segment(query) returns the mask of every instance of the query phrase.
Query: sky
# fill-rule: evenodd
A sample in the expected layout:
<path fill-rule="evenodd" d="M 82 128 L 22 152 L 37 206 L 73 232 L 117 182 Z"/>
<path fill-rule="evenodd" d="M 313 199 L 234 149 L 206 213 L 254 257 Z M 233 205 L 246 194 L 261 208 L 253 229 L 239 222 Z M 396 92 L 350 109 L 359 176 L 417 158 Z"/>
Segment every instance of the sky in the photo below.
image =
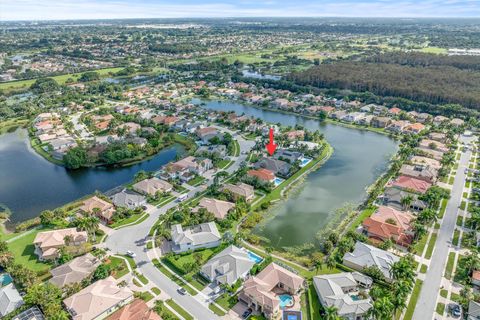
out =
<path fill-rule="evenodd" d="M 331 0 L 195 0 L 77 0 L 0 0 L 0 21 L 11 20 L 58 20 L 83 19 L 149 18 L 216 17 L 362 17 L 480 17 L 480 0 Z"/>

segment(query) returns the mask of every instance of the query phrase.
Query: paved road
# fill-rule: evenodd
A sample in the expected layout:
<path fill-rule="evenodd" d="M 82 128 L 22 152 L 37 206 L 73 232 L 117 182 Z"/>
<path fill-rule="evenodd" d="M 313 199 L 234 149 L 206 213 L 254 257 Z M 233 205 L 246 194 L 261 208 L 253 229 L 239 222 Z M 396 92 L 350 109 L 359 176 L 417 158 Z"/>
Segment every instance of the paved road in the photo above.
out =
<path fill-rule="evenodd" d="M 178 285 L 172 281 L 155 267 L 148 257 L 145 245 L 151 226 L 157 221 L 159 216 L 166 213 L 167 210 L 178 205 L 178 202 L 173 201 L 160 208 L 156 208 L 150 211 L 150 216 L 140 224 L 120 229 L 115 231 L 106 239 L 105 246 L 110 249 L 112 253 L 124 254 L 129 250 L 133 251 L 136 255 L 135 262 L 142 273 L 159 288 L 170 296 L 176 302 L 198 320 L 210 320 L 221 319 L 209 309 L 207 304 L 201 302 L 188 294 L 182 295 L 177 292 Z M 232 173 L 239 168 L 241 162 L 246 160 L 246 154 L 253 146 L 255 142 L 246 140 L 238 136 L 236 138 L 240 145 L 241 153 L 239 157 L 233 157 L 234 163 L 225 171 Z M 188 193 L 188 199 L 194 197 L 196 193 L 204 190 L 205 186 L 194 187 Z M 208 185 L 212 183 L 214 179 L 210 179 L 207 184 Z"/>
<path fill-rule="evenodd" d="M 468 163 L 472 152 L 468 150 L 467 152 L 462 153 L 459 163 L 459 167 L 456 173 L 450 199 L 448 202 L 444 218 L 440 228 L 432 257 L 430 266 L 427 272 L 413 316 L 413 320 L 423 320 L 432 319 L 435 313 L 437 296 L 439 292 L 449 250 L 451 246 L 452 237 L 456 222 L 458 212 L 461 202 L 466 175 L 464 169 L 468 167 Z M 463 137 L 459 138 L 461 142 L 469 142 L 473 138 Z"/>

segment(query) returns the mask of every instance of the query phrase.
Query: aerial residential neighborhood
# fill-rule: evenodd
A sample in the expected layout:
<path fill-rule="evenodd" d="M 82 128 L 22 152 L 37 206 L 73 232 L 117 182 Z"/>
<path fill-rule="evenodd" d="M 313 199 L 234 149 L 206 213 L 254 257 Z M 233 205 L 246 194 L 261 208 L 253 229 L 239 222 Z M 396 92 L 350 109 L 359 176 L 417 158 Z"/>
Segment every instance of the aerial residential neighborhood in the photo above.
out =
<path fill-rule="evenodd" d="M 0 319 L 11 320 L 416 320 L 480 320 L 480 34 L 480 8 L 475 1 L 396 1 L 390 0 L 252 1 L 58 1 L 0 2 Z"/>

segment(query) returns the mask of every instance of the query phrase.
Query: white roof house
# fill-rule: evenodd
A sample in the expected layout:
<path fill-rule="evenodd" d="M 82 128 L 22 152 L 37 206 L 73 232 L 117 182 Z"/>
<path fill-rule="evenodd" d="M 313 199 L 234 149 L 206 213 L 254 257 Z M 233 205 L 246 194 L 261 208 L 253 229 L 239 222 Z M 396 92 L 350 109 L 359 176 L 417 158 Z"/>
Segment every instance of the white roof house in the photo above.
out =
<path fill-rule="evenodd" d="M 353 252 L 348 252 L 344 255 L 343 260 L 344 265 L 345 265 L 356 270 L 361 271 L 366 267 L 374 266 L 378 267 L 383 274 L 387 280 L 391 280 L 390 269 L 391 265 L 399 261 L 399 257 L 391 253 L 363 243 L 358 241 L 357 241 Z"/>
<path fill-rule="evenodd" d="M 1 288 L 0 289 L 0 316 L 3 317 L 10 313 L 16 309 L 24 304 L 23 300 L 19 293 L 16 289 L 14 285 L 11 283 Z"/>
<path fill-rule="evenodd" d="M 313 279 L 314 285 L 320 301 L 323 306 L 328 307 L 334 306 L 337 310 L 339 316 L 343 318 L 355 320 L 362 317 L 372 306 L 370 299 L 360 299 L 358 295 L 359 291 L 359 282 L 357 282 L 356 278 L 360 279 L 361 282 L 367 282 L 363 284 L 369 286 L 372 284 L 372 279 L 357 273 L 341 273 L 335 274 L 316 276 Z"/>
<path fill-rule="evenodd" d="M 173 242 L 172 251 L 177 252 L 177 253 L 202 248 L 209 248 L 218 246 L 221 241 L 221 236 L 214 222 L 208 222 L 183 229 L 180 224 L 173 225 L 171 228 L 172 244 Z"/>
<path fill-rule="evenodd" d="M 231 245 L 210 259 L 201 269 L 201 274 L 211 281 L 224 284 L 232 285 L 239 279 L 245 278 L 255 263 L 255 262 L 250 259 L 247 252 L 235 246 Z"/>

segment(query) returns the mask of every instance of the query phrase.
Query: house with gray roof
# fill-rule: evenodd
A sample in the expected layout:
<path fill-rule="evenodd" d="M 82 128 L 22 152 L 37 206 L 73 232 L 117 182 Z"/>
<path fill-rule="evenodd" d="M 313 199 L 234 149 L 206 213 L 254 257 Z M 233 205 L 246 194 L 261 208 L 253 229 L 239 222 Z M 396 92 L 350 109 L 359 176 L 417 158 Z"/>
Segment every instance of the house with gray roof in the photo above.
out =
<path fill-rule="evenodd" d="M 235 246 L 231 245 L 213 257 L 202 267 L 200 272 L 205 278 L 214 283 L 232 285 L 239 279 L 245 279 L 249 273 L 250 269 L 254 266 L 255 262 L 250 259 L 247 252 Z"/>
<path fill-rule="evenodd" d="M 413 201 L 409 204 L 408 209 L 416 211 L 421 211 L 427 208 L 427 203 L 423 201 L 418 199 L 418 195 L 404 190 L 392 187 L 388 187 L 390 188 L 386 188 L 383 194 L 380 199 L 380 201 L 384 206 L 388 206 L 398 210 L 406 210 L 402 203 L 402 199 L 411 196 Z"/>
<path fill-rule="evenodd" d="M 268 170 L 272 172 L 276 175 L 286 177 L 288 176 L 290 172 L 291 166 L 290 164 L 284 161 L 272 158 L 266 157 L 262 157 L 259 161 L 255 163 L 254 167 L 257 169 L 263 168 Z"/>
<path fill-rule="evenodd" d="M 173 252 L 178 253 L 184 252 L 190 250 L 194 250 L 202 248 L 211 248 L 220 245 L 221 241 L 221 236 L 214 222 L 210 222 L 192 226 L 184 229 L 180 224 L 173 225 L 171 228 L 172 245 L 171 247 Z"/>
<path fill-rule="evenodd" d="M 470 302 L 469 300 L 468 313 L 468 320 L 480 320 L 480 303 L 479 303 L 472 300 Z"/>
<path fill-rule="evenodd" d="M 37 306 L 34 306 L 26 310 L 15 316 L 12 320 L 44 320 L 45 318 L 43 314 Z"/>
<path fill-rule="evenodd" d="M 116 207 L 124 207 L 130 209 L 134 209 L 138 207 L 145 206 L 147 203 L 146 197 L 136 192 L 126 189 L 123 190 L 115 194 L 110 197 L 113 203 Z"/>
<path fill-rule="evenodd" d="M 205 155 L 203 154 L 211 155 L 215 155 L 222 158 L 226 156 L 227 154 L 227 147 L 224 145 L 220 144 L 218 145 L 214 145 L 202 146 L 197 149 L 196 154 L 199 155 Z"/>
<path fill-rule="evenodd" d="M 300 160 L 303 156 L 304 155 L 300 152 L 287 150 L 288 149 L 281 149 L 277 150 L 274 155 L 275 158 L 280 160 L 285 161 L 291 164 L 295 162 Z"/>
<path fill-rule="evenodd" d="M 100 264 L 100 260 L 88 252 L 87 254 L 78 257 L 66 263 L 55 268 L 50 271 L 52 277 L 49 282 L 60 288 L 62 288 L 67 285 L 75 283 L 80 283 L 84 279 L 90 276 Z"/>
<path fill-rule="evenodd" d="M 365 267 L 375 266 L 382 272 L 385 277 L 386 281 L 391 281 L 390 269 L 391 265 L 399 261 L 399 257 L 391 253 L 386 251 L 364 243 L 357 241 L 353 252 L 348 252 L 344 255 L 343 260 L 343 264 L 348 267 L 361 272 Z"/>
<path fill-rule="evenodd" d="M 343 273 L 317 276 L 313 277 L 314 286 L 321 304 L 325 307 L 336 307 L 338 314 L 342 319 L 355 320 L 360 320 L 365 319 L 365 315 L 372 306 L 371 300 L 368 298 L 361 298 L 360 291 L 370 288 L 373 282 L 372 279 L 357 272 L 352 273 Z M 360 279 L 361 283 L 356 279 Z"/>
<path fill-rule="evenodd" d="M 0 289 L 0 316 L 3 317 L 15 310 L 24 304 L 23 300 L 19 293 L 13 284 L 11 283 L 1 288 Z"/>

